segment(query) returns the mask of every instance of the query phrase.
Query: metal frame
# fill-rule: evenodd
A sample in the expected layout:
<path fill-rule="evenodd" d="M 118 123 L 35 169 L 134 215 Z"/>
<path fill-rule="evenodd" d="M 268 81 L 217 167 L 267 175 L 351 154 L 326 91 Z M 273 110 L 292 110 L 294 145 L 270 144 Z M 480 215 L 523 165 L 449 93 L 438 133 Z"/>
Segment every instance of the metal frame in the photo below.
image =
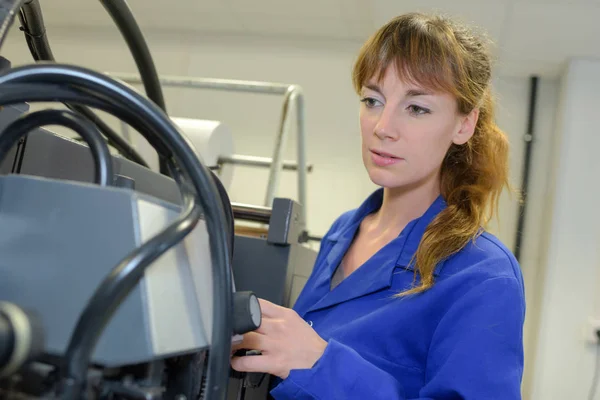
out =
<path fill-rule="evenodd" d="M 234 219 L 240 219 L 267 224 L 269 224 L 272 213 L 272 208 L 255 206 L 239 203 L 232 203 L 232 208 L 234 215 Z"/>
<path fill-rule="evenodd" d="M 288 127 L 290 110 L 295 106 L 296 110 L 297 142 L 297 177 L 298 201 L 301 205 L 301 215 L 302 227 L 306 226 L 306 212 L 307 206 L 306 183 L 307 167 L 306 158 L 304 98 L 303 92 L 300 86 L 293 84 L 286 84 L 265 82 L 207 78 L 168 76 L 162 76 L 159 83 L 166 87 L 174 87 L 217 90 L 238 92 L 259 93 L 273 95 L 284 95 L 282 114 L 273 152 L 272 160 L 262 159 L 262 163 L 252 163 L 242 159 L 236 160 L 234 156 L 222 161 L 234 164 L 267 166 L 270 162 L 270 170 L 267 191 L 264 206 L 271 206 L 274 199 L 279 182 L 279 175 L 283 168 L 288 169 L 293 163 L 282 160 L 283 147 L 288 135 Z M 130 84 L 141 84 L 142 80 L 136 74 L 116 73 L 106 73 L 110 76 Z M 243 158 L 248 156 L 237 156 Z"/>

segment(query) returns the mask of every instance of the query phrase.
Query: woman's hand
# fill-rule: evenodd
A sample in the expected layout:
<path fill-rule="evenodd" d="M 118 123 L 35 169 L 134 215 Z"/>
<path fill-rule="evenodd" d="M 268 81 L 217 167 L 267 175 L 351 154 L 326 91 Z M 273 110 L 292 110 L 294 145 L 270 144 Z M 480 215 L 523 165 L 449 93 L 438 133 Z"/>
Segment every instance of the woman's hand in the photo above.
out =
<path fill-rule="evenodd" d="M 260 328 L 253 332 L 245 334 L 242 342 L 234 346 L 233 351 L 240 349 L 255 350 L 261 351 L 261 355 L 234 357 L 231 362 L 232 369 L 242 372 L 264 372 L 286 379 L 292 369 L 308 369 L 313 367 L 325 350 L 327 343 L 293 310 L 278 306 L 265 300 L 259 299 L 262 315 L 262 322 Z"/>

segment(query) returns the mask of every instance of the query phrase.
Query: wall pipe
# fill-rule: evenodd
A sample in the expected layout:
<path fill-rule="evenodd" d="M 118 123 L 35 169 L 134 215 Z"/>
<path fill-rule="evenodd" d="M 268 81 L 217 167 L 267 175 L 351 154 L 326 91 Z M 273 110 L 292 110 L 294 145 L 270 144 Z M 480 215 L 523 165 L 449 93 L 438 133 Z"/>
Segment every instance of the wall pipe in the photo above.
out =
<path fill-rule="evenodd" d="M 305 230 L 307 218 L 307 208 L 306 179 L 307 171 L 304 114 L 304 97 L 301 87 L 297 85 L 255 81 L 171 76 L 163 76 L 158 79 L 163 87 L 171 87 L 206 89 L 238 92 L 257 93 L 285 96 L 282 116 L 274 150 L 269 177 L 267 193 L 265 197 L 265 206 L 270 206 L 275 196 L 280 173 L 283 169 L 282 162 L 283 145 L 287 135 L 286 122 L 289 118 L 290 111 L 295 105 L 296 113 L 298 178 L 297 184 L 298 194 L 298 201 L 301 205 L 301 227 Z M 142 84 L 140 77 L 134 74 L 116 73 L 106 73 L 113 78 L 118 79 L 130 84 Z"/>
<path fill-rule="evenodd" d="M 522 245 L 528 200 L 529 178 L 531 166 L 533 138 L 535 125 L 538 85 L 540 79 L 536 76 L 531 76 L 530 81 L 529 108 L 526 134 L 524 135 L 525 147 L 524 163 L 522 176 L 521 189 L 522 198 L 519 205 L 519 211 L 517 225 L 516 238 L 514 252 L 516 258 L 520 263 Z"/>

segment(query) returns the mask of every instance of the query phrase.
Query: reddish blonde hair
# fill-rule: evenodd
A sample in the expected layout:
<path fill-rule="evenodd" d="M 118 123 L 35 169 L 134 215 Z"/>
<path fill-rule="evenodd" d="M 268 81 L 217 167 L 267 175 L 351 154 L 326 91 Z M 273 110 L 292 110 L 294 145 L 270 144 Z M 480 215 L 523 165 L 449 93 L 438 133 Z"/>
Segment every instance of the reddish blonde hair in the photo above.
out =
<path fill-rule="evenodd" d="M 437 265 L 466 246 L 469 241 L 475 239 L 482 229 L 497 212 L 500 195 L 504 187 L 508 187 L 508 139 L 494 122 L 494 102 L 490 91 L 491 71 L 491 58 L 483 40 L 470 32 L 468 28 L 444 17 L 414 13 L 409 13 L 395 18 L 381 28 L 363 45 L 353 69 L 353 85 L 359 94 L 364 84 L 374 77 L 381 81 L 388 66 L 393 62 L 401 80 L 415 83 L 423 87 L 452 94 L 456 98 L 459 112 L 465 115 L 478 107 L 479 116 L 473 137 L 464 145 L 451 145 L 441 167 L 441 193 L 448 205 L 427 228 L 413 260 L 416 264 L 415 273 L 420 275 L 419 284 L 401 295 L 418 293 L 429 289 L 434 283 L 434 271 Z"/>

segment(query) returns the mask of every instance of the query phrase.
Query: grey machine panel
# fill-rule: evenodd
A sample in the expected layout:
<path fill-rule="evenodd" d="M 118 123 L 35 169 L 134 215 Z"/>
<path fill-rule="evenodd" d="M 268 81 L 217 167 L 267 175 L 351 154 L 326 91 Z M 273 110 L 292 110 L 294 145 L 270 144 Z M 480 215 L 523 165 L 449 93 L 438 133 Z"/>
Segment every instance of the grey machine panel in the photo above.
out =
<path fill-rule="evenodd" d="M 299 243 L 300 229 L 298 218 L 300 205 L 289 199 L 275 199 L 268 225 L 268 236 L 261 238 L 236 235 L 234 244 L 233 273 L 236 290 L 242 291 L 251 290 L 259 297 L 281 305 L 292 306 L 311 272 L 317 253 Z M 0 174 L 12 173 L 83 182 L 92 182 L 94 172 L 92 158 L 88 147 L 82 143 L 56 135 L 44 129 L 39 129 L 29 134 L 26 142 L 14 148 L 13 153 L 0 166 Z M 113 156 L 114 172 L 132 181 L 134 190 L 174 204 L 179 204 L 179 194 L 177 186 L 171 179 L 153 172 L 119 156 Z M 258 387 L 248 387 L 244 398 L 249 400 L 266 398 L 268 390 L 268 379 L 264 379 Z M 0 130 L 23 112 L 23 108 L 0 111 Z M 131 249 L 132 242 L 124 239 L 113 244 L 116 253 Z M 230 399 L 235 399 L 237 379 L 230 382 Z M 88 240 L 85 249 L 89 255 L 99 253 L 98 248 L 94 248 Z M 148 342 L 142 341 L 136 351 L 141 354 L 147 351 Z M 77 232 L 77 225 L 68 225 L 68 219 L 60 224 L 73 232 Z M 106 235 L 101 232 L 96 232 L 97 240 L 106 240 Z M 113 351 L 107 347 L 110 342 L 104 339 L 102 351 Z M 116 227 L 106 226 L 104 232 L 116 232 Z M 103 264 L 112 266 L 105 253 Z M 102 204 L 100 198 L 94 197 L 95 204 Z M 110 328 L 105 335 L 111 335 L 115 328 Z M 136 308 L 136 304 L 127 304 L 130 309 Z M 36 249 L 31 242 L 26 247 Z M 71 223 L 75 224 L 78 218 L 72 218 Z M 72 263 L 81 259 L 74 256 Z M 99 212 L 96 216 L 100 219 L 103 214 Z M 117 345 L 116 352 L 123 348 Z M 107 208 L 105 204 L 97 210 Z M 72 211 L 64 209 L 66 215 Z M 42 260 L 36 260 L 42 265 Z M 78 267 L 71 265 L 74 270 Z"/>
<path fill-rule="evenodd" d="M 27 137 L 14 147 L 6 158 L 0 165 L 0 174 L 14 173 L 80 182 L 93 182 L 94 172 L 94 162 L 89 149 L 86 145 L 78 141 L 55 134 L 48 130 L 41 128 L 29 133 Z M 133 184 L 132 188 L 139 192 L 150 195 L 171 203 L 180 204 L 180 195 L 177 186 L 173 180 L 163 175 L 158 174 L 118 155 L 113 155 L 113 171 L 117 177 L 128 178 Z M 8 106 L 0 109 L 0 131 L 29 109 L 27 104 L 15 106 Z"/>
<path fill-rule="evenodd" d="M 21 157 L 19 173 L 29 175 L 83 182 L 92 182 L 94 175 L 94 162 L 88 147 L 76 141 L 53 134 L 44 129 L 37 129 L 28 135 Z M 119 156 L 113 156 L 113 168 L 115 175 L 133 179 L 134 189 L 139 192 L 152 195 L 166 201 L 177 204 L 180 199 L 178 189 L 174 181 L 164 176 L 151 171 Z"/>
<path fill-rule="evenodd" d="M 140 195 L 128 189 L 104 188 L 94 185 L 12 175 L 0 178 L 0 255 L 0 299 L 13 302 L 40 314 L 46 336 L 47 354 L 60 356 L 65 350 L 78 318 L 89 299 L 106 276 L 123 258 L 155 232 L 162 229 L 180 212 L 148 196 Z M 199 224 L 193 233 L 181 244 L 170 250 L 150 267 L 140 283 L 119 307 L 103 333 L 94 353 L 93 362 L 107 366 L 129 365 L 206 348 L 211 327 L 212 298 L 210 266 L 208 256 L 207 233 L 203 224 Z M 178 324 L 178 329 L 172 329 L 174 319 Z"/>
<path fill-rule="evenodd" d="M 291 306 L 304 282 L 310 273 L 317 253 L 299 244 L 300 228 L 298 221 L 300 205 L 290 199 L 274 199 L 269 225 L 268 237 L 261 239 L 236 235 L 233 262 L 233 273 L 237 290 L 253 290 L 258 296 L 282 305 Z M 45 129 L 37 129 L 29 134 L 25 143 L 13 149 L 12 157 L 8 157 L 1 166 L 0 173 L 14 173 L 81 182 L 93 182 L 94 164 L 88 147 L 80 142 L 57 135 Z M 180 203 L 179 191 L 174 181 L 119 156 L 113 156 L 114 172 L 132 181 L 134 190 L 174 204 Z M 6 107 L 0 111 L 0 129 L 2 129 L 28 109 L 27 104 L 16 107 Z"/>

